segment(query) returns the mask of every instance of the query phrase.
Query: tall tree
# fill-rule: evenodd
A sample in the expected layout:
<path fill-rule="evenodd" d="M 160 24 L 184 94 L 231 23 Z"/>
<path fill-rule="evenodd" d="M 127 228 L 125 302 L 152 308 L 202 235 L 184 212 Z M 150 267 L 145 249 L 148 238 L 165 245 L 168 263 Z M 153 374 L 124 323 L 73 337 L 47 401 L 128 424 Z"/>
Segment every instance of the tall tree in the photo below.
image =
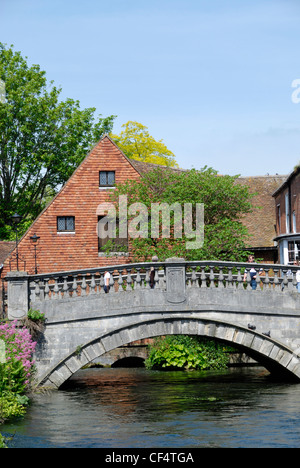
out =
<path fill-rule="evenodd" d="M 23 216 L 23 229 L 36 217 L 43 208 L 48 195 L 54 193 L 70 176 L 83 159 L 91 146 L 105 133 L 111 133 L 115 116 L 94 118 L 95 108 L 80 109 L 80 102 L 72 99 L 59 100 L 61 89 L 54 86 L 53 82 L 47 83 L 46 74 L 38 65 L 28 66 L 27 57 L 23 58 L 20 52 L 15 52 L 12 46 L 8 47 L 0 42 L 0 239 L 10 238 L 10 217 L 16 211 Z"/>
<path fill-rule="evenodd" d="M 175 159 L 175 155 L 169 150 L 163 142 L 163 140 L 155 140 L 149 133 L 148 128 L 140 123 L 132 121 L 128 121 L 127 123 L 122 125 L 123 131 L 118 135 L 110 135 L 127 157 L 144 162 L 157 164 L 172 167 L 179 167 Z"/>
<path fill-rule="evenodd" d="M 237 176 L 220 176 L 214 169 L 206 167 L 200 170 L 176 171 L 169 168 L 158 168 L 144 175 L 139 182 L 129 181 L 118 185 L 111 196 L 119 218 L 124 214 L 119 212 L 121 196 L 126 196 L 127 200 L 129 225 L 137 226 L 135 232 L 142 235 L 130 239 L 133 255 L 136 261 L 148 260 L 156 254 L 161 262 L 169 257 L 182 257 L 188 260 L 213 260 L 244 261 L 247 254 L 244 250 L 248 234 L 247 228 L 242 223 L 243 216 L 252 211 L 251 195 L 247 187 L 235 183 Z M 190 248 L 187 243 L 194 239 L 200 238 L 200 224 L 197 220 L 197 207 L 201 204 L 204 208 L 204 242 L 199 248 L 195 242 Z M 159 226 L 159 231 L 157 231 L 157 207 L 161 210 L 165 209 L 165 216 L 160 211 Z M 190 206 L 192 216 L 186 217 L 185 206 Z M 186 222 L 190 223 L 191 229 L 186 233 L 185 226 Z M 176 230 L 182 226 L 182 232 Z"/>

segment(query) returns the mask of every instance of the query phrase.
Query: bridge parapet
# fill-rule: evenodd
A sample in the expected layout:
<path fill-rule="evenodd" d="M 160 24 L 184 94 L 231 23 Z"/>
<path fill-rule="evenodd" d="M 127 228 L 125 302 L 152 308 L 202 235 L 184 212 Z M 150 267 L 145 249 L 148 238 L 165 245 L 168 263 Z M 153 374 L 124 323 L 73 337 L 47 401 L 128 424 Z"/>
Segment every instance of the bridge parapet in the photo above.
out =
<path fill-rule="evenodd" d="M 8 287 L 8 315 L 9 319 L 20 318 L 26 315 L 31 305 L 46 301 L 56 301 L 64 299 L 75 301 L 80 297 L 105 294 L 104 285 L 104 275 L 107 270 L 110 274 L 110 281 L 109 296 L 143 289 L 148 290 L 153 289 L 167 292 L 169 302 L 179 303 L 183 301 L 189 288 L 238 290 L 248 292 L 272 292 L 287 294 L 297 290 L 296 273 L 300 268 L 296 266 L 292 266 L 269 264 L 256 264 L 214 261 L 199 261 L 187 262 L 183 259 L 173 258 L 163 262 L 126 264 L 107 267 L 39 274 L 30 276 L 22 272 L 12 272 L 7 275 Z M 257 286 L 256 291 L 252 290 L 250 269 L 255 269 L 257 273 L 256 278 Z"/>

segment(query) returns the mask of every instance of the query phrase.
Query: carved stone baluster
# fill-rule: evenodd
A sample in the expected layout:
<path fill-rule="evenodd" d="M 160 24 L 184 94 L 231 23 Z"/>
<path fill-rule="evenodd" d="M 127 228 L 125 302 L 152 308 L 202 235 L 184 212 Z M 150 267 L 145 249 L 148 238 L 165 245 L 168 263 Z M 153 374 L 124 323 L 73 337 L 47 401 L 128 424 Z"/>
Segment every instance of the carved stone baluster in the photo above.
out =
<path fill-rule="evenodd" d="M 35 286 L 35 300 L 39 302 L 41 301 L 41 292 L 40 288 L 39 281 L 36 281 Z"/>
<path fill-rule="evenodd" d="M 128 269 L 127 276 L 127 280 L 126 291 L 131 291 L 132 289 L 132 279 L 130 271 Z"/>
<path fill-rule="evenodd" d="M 243 280 L 241 272 L 241 267 L 237 267 L 238 272 L 237 279 L 237 288 L 238 290 L 242 290 L 243 288 Z"/>
<path fill-rule="evenodd" d="M 140 273 L 141 279 L 141 286 L 140 284 L 141 289 L 145 289 L 145 280 L 144 282 L 145 275 L 142 273 Z"/>
<path fill-rule="evenodd" d="M 263 283 L 263 290 L 267 290 L 266 291 L 270 288 L 270 282 L 269 273 L 270 269 L 268 268 L 266 268 L 265 271 L 265 276 L 262 282 L 260 279 L 259 273 L 257 270 L 256 279 L 257 285 L 259 285 L 260 281 Z"/>
<path fill-rule="evenodd" d="M 193 265 L 192 269 L 191 282 L 191 287 L 193 288 L 195 288 L 199 287 L 197 280 L 196 269 L 195 265 L 194 267 Z"/>
<path fill-rule="evenodd" d="M 210 267 L 210 273 L 209 277 L 210 281 L 210 288 L 215 288 L 214 277 L 214 267 L 210 266 L 209 269 Z"/>
<path fill-rule="evenodd" d="M 270 281 L 268 276 L 268 283 L 264 284 L 260 277 L 259 273 L 257 270 L 256 278 L 257 288 L 256 286 L 256 291 L 262 291 L 264 287 L 267 289 L 269 288 L 269 285 Z M 261 286 L 262 284 L 262 288 Z"/>
<path fill-rule="evenodd" d="M 115 280 L 113 274 L 113 272 L 111 272 L 110 275 L 110 280 L 109 284 L 110 288 L 109 292 L 110 294 L 114 294 L 116 293 L 115 286 Z"/>
<path fill-rule="evenodd" d="M 151 289 L 150 286 L 150 270 L 148 269 L 146 269 L 145 280 L 146 286 L 145 284 L 145 289 Z"/>
<path fill-rule="evenodd" d="M 71 287 L 72 291 L 72 296 L 73 298 L 77 297 L 78 293 L 77 295 L 77 286 L 78 288 L 77 281 L 77 275 L 73 275 L 73 282 Z"/>
<path fill-rule="evenodd" d="M 135 283 L 135 289 L 140 289 L 141 287 L 141 283 L 140 268 L 137 268 L 137 271 Z"/>
<path fill-rule="evenodd" d="M 58 279 L 56 276 L 54 279 L 55 282 L 53 290 L 52 299 L 55 300 L 59 298 L 59 292 Z"/>
<path fill-rule="evenodd" d="M 45 278 L 44 280 L 45 282 L 45 286 L 44 290 L 45 300 L 46 301 L 50 300 L 50 293 L 49 282 L 49 278 Z"/>
<path fill-rule="evenodd" d="M 297 282 L 296 275 L 296 271 L 293 271 L 293 283 L 292 283 L 294 291 L 296 289 L 297 291 Z"/>
<path fill-rule="evenodd" d="M 104 278 L 103 274 L 100 275 L 99 288 L 99 293 L 101 294 L 105 294 L 104 287 Z"/>
<path fill-rule="evenodd" d="M 82 275 L 81 291 L 81 296 L 85 296 L 87 295 L 86 292 L 87 286 L 86 279 L 86 275 Z"/>
<path fill-rule="evenodd" d="M 293 274 L 291 274 L 287 276 L 288 280 L 288 289 L 289 291 L 293 290 L 294 286 L 293 285 Z"/>
<path fill-rule="evenodd" d="M 29 286 L 30 296 L 29 298 L 30 302 L 30 303 L 35 302 L 35 284 L 34 282 L 30 282 Z"/>
<path fill-rule="evenodd" d="M 288 289 L 288 285 L 287 270 L 283 270 L 283 290 L 285 293 Z"/>
<path fill-rule="evenodd" d="M 96 287 L 95 274 L 93 274 L 95 273 L 91 274 L 90 291 L 90 293 L 91 295 L 96 294 Z"/>
<path fill-rule="evenodd" d="M 207 288 L 206 277 L 205 268 L 203 265 L 201 272 L 201 288 Z"/>
<path fill-rule="evenodd" d="M 218 284 L 218 288 L 223 289 L 224 289 L 224 279 L 223 268 L 222 266 L 220 267 L 219 268 Z"/>
<path fill-rule="evenodd" d="M 118 271 L 119 275 L 118 284 L 118 290 L 119 294 L 120 292 L 124 292 L 123 287 L 123 282 L 122 271 Z"/>
<path fill-rule="evenodd" d="M 233 280 L 232 267 L 228 267 L 227 281 L 226 284 L 228 289 L 233 289 Z"/>
<path fill-rule="evenodd" d="M 276 291 L 280 291 L 281 289 L 281 287 L 278 275 L 279 271 L 278 269 L 273 269 L 274 273 L 274 280 L 273 282 L 274 286 L 274 290 Z"/>
<path fill-rule="evenodd" d="M 63 294 L 64 298 L 67 298 L 69 296 L 68 291 L 69 291 L 69 287 L 67 282 L 68 276 L 64 276 L 63 279 L 64 277 L 63 290 Z"/>
<path fill-rule="evenodd" d="M 160 281 L 159 278 L 158 269 L 159 268 L 155 267 L 154 285 L 155 289 L 159 289 L 159 285 Z"/>

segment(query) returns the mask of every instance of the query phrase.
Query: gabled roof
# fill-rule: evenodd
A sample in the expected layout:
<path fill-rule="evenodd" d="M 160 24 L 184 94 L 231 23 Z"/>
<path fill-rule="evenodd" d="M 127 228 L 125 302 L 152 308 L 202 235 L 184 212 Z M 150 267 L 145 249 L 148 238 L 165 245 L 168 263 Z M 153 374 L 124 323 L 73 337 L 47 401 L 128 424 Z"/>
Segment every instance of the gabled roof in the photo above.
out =
<path fill-rule="evenodd" d="M 27 234 L 33 227 L 36 222 L 44 213 L 55 201 L 62 193 L 66 188 L 69 183 L 74 177 L 75 175 L 85 163 L 88 158 L 92 154 L 96 147 L 100 145 L 102 141 L 106 139 L 110 141 L 117 149 L 133 168 L 135 170 L 137 170 L 133 164 L 131 159 L 128 158 L 116 144 L 106 133 L 92 148 L 72 174 L 57 193 L 47 205 L 41 212 L 33 222 L 28 229 L 23 235 L 19 241 L 20 242 Z"/>
<path fill-rule="evenodd" d="M 290 182 L 300 171 L 300 165 L 299 165 L 294 168 L 294 169 L 285 179 L 281 185 L 276 189 L 272 195 L 274 197 L 288 186 Z"/>

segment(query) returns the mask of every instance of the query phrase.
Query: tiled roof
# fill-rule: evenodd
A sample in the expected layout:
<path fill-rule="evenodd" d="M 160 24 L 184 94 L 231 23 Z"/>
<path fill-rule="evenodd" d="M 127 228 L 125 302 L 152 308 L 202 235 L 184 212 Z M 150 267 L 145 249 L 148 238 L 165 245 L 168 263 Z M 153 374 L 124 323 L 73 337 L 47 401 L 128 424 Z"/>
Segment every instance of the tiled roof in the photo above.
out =
<path fill-rule="evenodd" d="M 285 178 L 281 185 L 274 191 L 273 196 L 274 197 L 289 184 L 289 183 L 300 171 L 300 166 L 296 166 L 292 172 L 287 176 Z"/>
<path fill-rule="evenodd" d="M 185 172 L 188 171 L 180 168 L 178 168 L 164 166 L 157 164 L 151 163 L 147 163 L 140 161 L 135 160 L 133 159 L 129 159 L 129 160 L 132 165 L 141 176 L 152 171 L 157 168 L 171 169 L 172 171 L 179 172 Z"/>

